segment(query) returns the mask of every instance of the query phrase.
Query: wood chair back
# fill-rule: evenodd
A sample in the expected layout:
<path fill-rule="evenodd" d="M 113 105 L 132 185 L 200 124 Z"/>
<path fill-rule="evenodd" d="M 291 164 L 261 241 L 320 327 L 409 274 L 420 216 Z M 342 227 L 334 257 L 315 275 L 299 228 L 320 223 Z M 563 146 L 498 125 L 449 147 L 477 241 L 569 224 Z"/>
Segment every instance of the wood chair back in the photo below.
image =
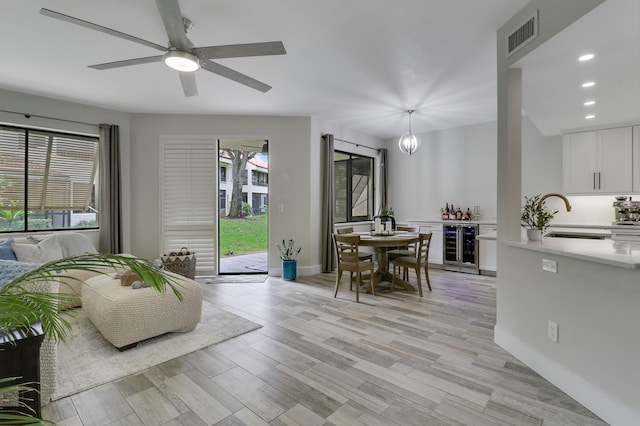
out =
<path fill-rule="evenodd" d="M 339 235 L 350 234 L 352 234 L 354 231 L 353 227 L 342 227 L 336 229 L 336 233 Z"/>
<path fill-rule="evenodd" d="M 373 281 L 374 264 L 369 257 L 366 261 L 360 256 L 359 249 L 360 235 L 338 235 L 337 232 L 334 236 L 334 242 L 336 250 L 338 271 L 337 272 L 336 283 L 334 297 L 337 297 L 341 278 L 344 271 L 350 272 L 352 276 L 355 274 L 356 293 L 356 302 L 359 302 L 359 296 L 360 284 L 363 278 L 363 272 L 368 272 L 368 277 L 370 281 L 371 289 L 371 293 L 375 296 L 375 291 Z M 350 283 L 353 285 L 353 278 Z"/>
<path fill-rule="evenodd" d="M 425 277 L 429 290 L 432 291 L 428 271 L 428 259 L 429 251 L 432 235 L 431 233 L 419 233 L 418 249 L 413 256 L 404 256 L 393 259 L 393 273 L 391 289 L 393 290 L 395 286 L 396 276 L 395 272 L 396 268 L 409 268 L 414 269 L 417 277 L 417 283 L 420 297 L 424 296 L 423 295 L 421 279 L 421 270 L 424 269 Z"/>

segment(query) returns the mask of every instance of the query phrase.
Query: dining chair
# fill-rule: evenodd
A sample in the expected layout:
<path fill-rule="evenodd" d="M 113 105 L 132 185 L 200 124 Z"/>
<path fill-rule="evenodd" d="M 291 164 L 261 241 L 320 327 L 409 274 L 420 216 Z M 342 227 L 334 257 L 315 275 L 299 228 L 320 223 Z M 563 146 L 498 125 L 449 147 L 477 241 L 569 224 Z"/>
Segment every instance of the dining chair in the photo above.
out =
<path fill-rule="evenodd" d="M 416 250 L 416 243 L 412 243 L 406 246 L 391 250 L 388 250 L 387 254 L 390 262 L 394 259 L 399 257 L 408 256 L 415 256 Z M 415 226 L 411 226 L 397 225 L 397 231 L 403 231 L 413 233 L 419 233 L 419 227 Z M 403 279 L 408 280 L 408 269 L 404 267 L 403 274 Z"/>
<path fill-rule="evenodd" d="M 336 233 L 340 235 L 353 234 L 355 228 L 351 227 L 342 227 L 336 229 Z M 373 261 L 373 253 L 369 252 L 359 252 L 358 255 L 361 261 L 369 260 Z M 351 271 L 350 278 L 350 290 L 354 289 L 353 288 L 354 273 Z"/>
<path fill-rule="evenodd" d="M 337 263 L 338 267 L 334 297 L 337 297 L 339 287 L 343 272 L 347 271 L 355 275 L 356 281 L 356 302 L 359 302 L 359 295 L 360 285 L 363 279 L 363 272 L 369 272 L 369 277 L 372 295 L 375 295 L 375 292 L 373 280 L 374 264 L 371 260 L 361 260 L 359 256 L 359 248 L 360 236 L 356 235 L 344 235 L 334 234 L 334 240 L 338 262 Z M 350 290 L 353 290 L 351 285 Z"/>
<path fill-rule="evenodd" d="M 337 234 L 340 235 L 352 234 L 354 231 L 353 227 L 345 227 L 341 228 L 337 228 L 336 231 Z M 373 253 L 369 252 L 359 252 L 359 256 L 361 260 L 373 260 Z"/>
<path fill-rule="evenodd" d="M 404 256 L 395 258 L 392 262 L 394 272 L 392 278 L 391 289 L 393 292 L 396 280 L 395 267 L 407 268 L 411 268 L 415 270 L 417 277 L 417 282 L 420 298 L 423 294 L 421 280 L 421 274 L 420 270 L 424 267 L 425 277 L 430 292 L 432 290 L 428 272 L 428 257 L 432 234 L 430 233 L 420 233 L 419 235 L 418 248 L 414 256 Z"/>

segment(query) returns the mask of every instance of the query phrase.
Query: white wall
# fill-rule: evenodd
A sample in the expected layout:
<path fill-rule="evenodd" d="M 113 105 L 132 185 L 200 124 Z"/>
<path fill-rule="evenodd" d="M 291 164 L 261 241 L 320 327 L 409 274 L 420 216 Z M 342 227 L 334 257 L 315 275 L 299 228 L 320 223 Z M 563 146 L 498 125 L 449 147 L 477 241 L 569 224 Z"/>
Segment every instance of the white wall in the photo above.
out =
<path fill-rule="evenodd" d="M 130 240 L 131 220 L 130 214 L 131 208 L 130 175 L 129 171 L 130 143 L 130 115 L 126 113 L 65 101 L 0 89 L 0 123 L 22 125 L 47 129 L 98 135 L 97 124 L 106 123 L 119 125 L 120 129 L 122 180 L 123 236 L 123 249 L 127 252 L 131 250 Z M 27 118 L 22 114 L 30 114 L 32 118 Z M 13 114 L 5 111 L 17 112 L 21 114 Z"/>
<path fill-rule="evenodd" d="M 131 152 L 132 174 L 131 190 L 134 195 L 132 202 L 132 251 L 138 255 L 148 258 L 157 258 L 162 250 L 159 246 L 159 138 L 161 134 L 184 135 L 209 135 L 215 138 L 230 138 L 269 139 L 269 182 L 270 215 L 269 222 L 269 273 L 278 273 L 281 264 L 274 245 L 278 240 L 292 238 L 303 248 L 299 260 L 299 271 L 301 275 L 318 269 L 319 261 L 316 248 L 319 244 L 318 230 L 312 224 L 316 223 L 316 212 L 309 208 L 317 203 L 318 192 L 312 183 L 318 179 L 310 172 L 319 168 L 312 164 L 310 137 L 311 121 L 309 117 L 280 117 L 134 114 L 131 118 L 131 133 L 132 147 Z M 278 205 L 283 205 L 283 212 L 278 212 Z"/>
<path fill-rule="evenodd" d="M 640 288 L 637 284 L 637 271 L 614 267 L 548 254 L 543 257 L 558 261 L 558 274 L 542 272 L 542 254 L 508 245 L 506 241 L 520 239 L 519 218 L 523 187 L 531 188 L 530 183 L 520 181 L 524 167 L 521 153 L 527 149 L 521 141 L 520 126 L 524 126 L 521 117 L 521 73 L 508 67 L 603 1 L 597 0 L 582 0 L 578 2 L 558 2 L 554 0 L 532 0 L 527 6 L 500 29 L 497 36 L 498 74 L 498 254 L 496 342 L 606 421 L 615 425 L 637 424 L 640 417 L 639 370 L 636 365 L 640 356 L 640 340 L 636 339 L 640 315 L 637 304 L 640 299 Z M 539 35 L 535 40 L 509 59 L 505 59 L 506 37 L 537 8 L 539 15 Z M 546 339 L 548 319 L 559 323 L 559 344 Z"/>
<path fill-rule="evenodd" d="M 448 202 L 465 209 L 477 205 L 481 206 L 482 220 L 495 220 L 496 212 L 496 123 L 493 122 L 421 134 L 422 147 L 411 156 L 399 152 L 396 139 L 385 141 L 389 152 L 389 205 L 395 209 L 397 221 L 415 220 L 441 220 L 440 211 Z"/>

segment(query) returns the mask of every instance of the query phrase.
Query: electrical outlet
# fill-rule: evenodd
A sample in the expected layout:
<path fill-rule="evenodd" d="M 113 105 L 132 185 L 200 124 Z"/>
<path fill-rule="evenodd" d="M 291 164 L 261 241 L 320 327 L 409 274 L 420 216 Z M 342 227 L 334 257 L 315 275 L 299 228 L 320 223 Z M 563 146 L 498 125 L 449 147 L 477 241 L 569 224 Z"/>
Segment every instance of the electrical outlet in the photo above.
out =
<path fill-rule="evenodd" d="M 547 259 L 543 259 L 543 265 L 542 267 L 544 271 L 552 272 L 553 273 L 557 273 L 557 261 Z"/>
<path fill-rule="evenodd" d="M 559 339 L 559 327 L 557 323 L 553 321 L 549 320 L 548 319 L 547 337 L 552 341 L 556 343 L 558 343 Z"/>

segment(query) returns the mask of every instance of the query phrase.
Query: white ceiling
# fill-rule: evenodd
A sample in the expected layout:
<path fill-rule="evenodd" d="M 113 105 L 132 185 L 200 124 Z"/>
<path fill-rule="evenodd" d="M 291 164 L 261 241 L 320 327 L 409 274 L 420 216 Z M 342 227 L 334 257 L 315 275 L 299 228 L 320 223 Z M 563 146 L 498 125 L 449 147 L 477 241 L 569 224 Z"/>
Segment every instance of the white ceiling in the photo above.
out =
<path fill-rule="evenodd" d="M 523 58 L 516 66 L 523 68 L 523 110 L 533 121 L 544 135 L 557 135 L 564 131 L 615 124 L 640 123 L 640 0 L 607 0 L 582 18 Z M 576 58 L 585 53 L 592 53 L 596 55 L 592 61 L 581 63 Z M 597 85 L 588 89 L 581 88 L 581 83 L 593 80 Z M 585 107 L 582 103 L 593 98 L 596 102 L 595 106 Z M 593 114 L 597 117 L 590 120 L 584 119 L 587 114 Z"/>
<path fill-rule="evenodd" d="M 159 62 L 103 71 L 89 69 L 88 65 L 159 54 L 151 48 L 41 15 L 38 10 L 43 7 L 95 23 L 163 45 L 167 44 L 167 37 L 154 1 L 109 0 L 4 0 L 0 5 L 0 36 L 2 43 L 1 88 L 131 112 L 202 114 L 240 114 L 314 116 L 334 126 L 341 126 L 382 138 L 396 137 L 407 131 L 408 121 L 405 109 L 417 109 L 413 117 L 413 131 L 424 132 L 496 120 L 496 79 L 495 38 L 497 29 L 526 4 L 528 0 L 321 0 L 181 0 L 182 13 L 195 23 L 188 36 L 196 46 L 205 46 L 282 40 L 288 53 L 283 56 L 225 59 L 218 62 L 273 86 L 271 91 L 262 93 L 202 70 L 196 73 L 199 96 L 185 98 L 176 72 Z"/>
<path fill-rule="evenodd" d="M 196 72 L 199 96 L 185 98 L 176 72 L 157 62 L 98 72 L 87 65 L 159 54 L 154 49 L 39 14 L 41 6 L 164 45 L 167 38 L 155 1 L 100 0 L 4 0 L 0 6 L 0 33 L 3 57 L 0 73 L 0 88 L 57 98 L 129 112 L 158 113 L 314 116 L 334 126 L 341 126 L 382 138 L 394 138 L 407 131 L 408 121 L 405 109 L 414 108 L 413 130 L 419 133 L 496 120 L 496 77 L 495 36 L 497 29 L 527 2 L 527 0 L 396 0 L 268 0 L 181 0 L 181 10 L 195 25 L 188 35 L 196 46 L 218 45 L 283 40 L 287 55 L 226 59 L 216 61 L 273 86 L 270 92 L 262 93 L 203 70 Z M 579 21 L 531 53 L 516 65 L 523 68 L 523 110 L 546 136 L 566 130 L 615 123 L 640 121 L 640 0 L 607 0 Z M 585 52 L 596 53 L 596 59 L 586 64 L 578 63 L 576 57 Z M 596 87 L 586 92 L 579 84 L 588 79 L 596 80 Z M 585 108 L 581 103 L 592 97 L 598 101 L 595 107 Z M 597 114 L 594 120 L 583 119 L 588 112 Z"/>

